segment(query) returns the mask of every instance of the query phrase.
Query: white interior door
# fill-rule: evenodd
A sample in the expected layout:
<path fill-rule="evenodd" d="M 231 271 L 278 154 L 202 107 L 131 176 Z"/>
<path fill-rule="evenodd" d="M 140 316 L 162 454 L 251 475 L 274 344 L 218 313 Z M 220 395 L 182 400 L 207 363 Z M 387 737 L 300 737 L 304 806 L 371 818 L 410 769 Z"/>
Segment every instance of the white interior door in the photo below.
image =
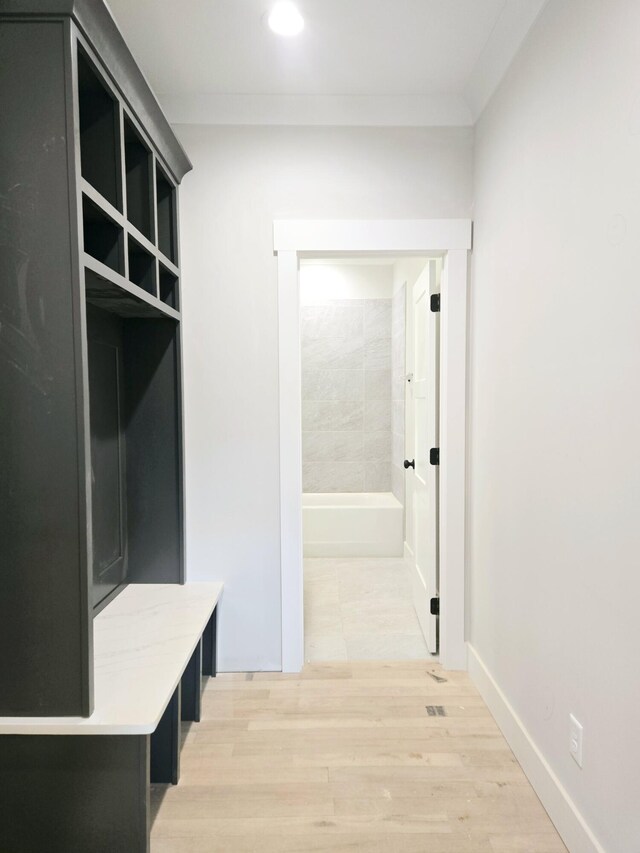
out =
<path fill-rule="evenodd" d="M 410 431 L 412 435 L 411 448 L 415 468 L 407 468 L 407 476 L 412 482 L 409 487 L 413 493 L 412 526 L 414 558 L 413 581 L 413 601 L 429 652 L 438 652 L 438 617 L 431 614 L 431 599 L 438 596 L 438 467 L 430 463 L 430 449 L 438 447 L 438 389 L 439 313 L 431 311 L 431 294 L 436 291 L 436 261 L 430 261 L 413 286 L 412 301 L 413 324 L 412 369 L 413 377 L 407 388 L 412 398 Z"/>

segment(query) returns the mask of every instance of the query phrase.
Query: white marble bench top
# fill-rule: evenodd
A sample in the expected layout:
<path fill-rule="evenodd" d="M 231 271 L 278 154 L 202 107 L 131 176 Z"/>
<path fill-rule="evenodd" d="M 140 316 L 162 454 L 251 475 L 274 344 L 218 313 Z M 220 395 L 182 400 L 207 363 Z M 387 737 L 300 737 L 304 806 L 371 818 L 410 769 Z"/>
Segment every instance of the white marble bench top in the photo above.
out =
<path fill-rule="evenodd" d="M 69 735 L 147 734 L 154 731 L 168 703 L 222 593 L 222 583 L 188 583 L 184 585 L 170 584 L 133 584 L 126 587 L 94 620 L 94 682 L 95 710 L 91 717 L 0 717 L 0 734 Z"/>

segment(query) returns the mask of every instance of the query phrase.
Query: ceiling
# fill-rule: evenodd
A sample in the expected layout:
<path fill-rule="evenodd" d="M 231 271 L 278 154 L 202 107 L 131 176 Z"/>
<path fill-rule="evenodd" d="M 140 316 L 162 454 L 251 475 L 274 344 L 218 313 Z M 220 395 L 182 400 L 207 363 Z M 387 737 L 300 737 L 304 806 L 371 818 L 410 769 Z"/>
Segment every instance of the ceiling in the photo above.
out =
<path fill-rule="evenodd" d="M 172 122 L 234 123 L 421 125 L 465 125 L 473 122 L 496 87 L 546 0 L 296 0 L 305 20 L 305 30 L 297 39 L 283 39 L 272 34 L 265 22 L 272 0 L 108 0 L 111 10 L 134 55 Z"/>

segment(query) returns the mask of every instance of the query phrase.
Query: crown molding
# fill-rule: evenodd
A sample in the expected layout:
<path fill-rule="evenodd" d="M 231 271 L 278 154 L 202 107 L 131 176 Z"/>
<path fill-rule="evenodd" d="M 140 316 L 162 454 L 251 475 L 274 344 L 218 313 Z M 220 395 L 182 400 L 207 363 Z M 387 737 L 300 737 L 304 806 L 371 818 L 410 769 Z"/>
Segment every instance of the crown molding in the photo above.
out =
<path fill-rule="evenodd" d="M 428 96 L 400 95 L 396 96 L 328 95 L 180 94 L 176 95 L 166 94 L 159 97 L 169 121 L 173 124 L 238 125 L 370 126 L 383 127 L 467 127 L 473 124 L 472 114 L 464 98 L 456 95 Z"/>
<path fill-rule="evenodd" d="M 497 89 L 535 22 L 547 4 L 548 0 L 509 0 L 504 6 L 474 68 L 464 94 L 472 119 L 472 123 L 475 123 Z"/>

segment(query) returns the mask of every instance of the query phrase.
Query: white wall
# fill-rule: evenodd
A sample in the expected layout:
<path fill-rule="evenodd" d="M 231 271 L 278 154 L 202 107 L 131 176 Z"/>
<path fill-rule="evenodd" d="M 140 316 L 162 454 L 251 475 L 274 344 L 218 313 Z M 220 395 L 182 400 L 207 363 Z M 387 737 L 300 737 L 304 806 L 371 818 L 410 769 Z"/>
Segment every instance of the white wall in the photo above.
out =
<path fill-rule="evenodd" d="M 277 312 L 276 262 L 273 256 L 272 225 L 273 218 L 427 218 L 468 217 L 471 203 L 472 130 L 466 129 L 265 128 L 245 127 L 177 126 L 177 132 L 195 166 L 181 189 L 181 235 L 183 286 L 187 532 L 187 568 L 189 579 L 220 578 L 226 585 L 220 612 L 220 665 L 222 670 L 279 669 L 281 661 L 280 616 Z"/>
<path fill-rule="evenodd" d="M 392 301 L 393 265 L 304 263 L 299 267 L 302 392 L 302 487 L 304 493 L 391 492 L 391 415 Z"/>
<path fill-rule="evenodd" d="M 322 304 L 328 300 L 354 300 L 391 298 L 393 281 L 393 262 L 376 264 L 370 263 L 342 263 L 335 261 L 328 263 L 317 261 L 302 261 L 300 265 L 300 306 Z"/>
<path fill-rule="evenodd" d="M 640 451 L 640 73 L 640 4 L 635 0 L 555 0 L 549 3 L 477 128 L 470 362 L 469 640 L 606 853 L 640 851 Z M 572 711 L 584 725 L 584 768 L 576 766 L 568 753 L 568 715 Z M 572 851 L 594 849 L 577 835 Z"/>

